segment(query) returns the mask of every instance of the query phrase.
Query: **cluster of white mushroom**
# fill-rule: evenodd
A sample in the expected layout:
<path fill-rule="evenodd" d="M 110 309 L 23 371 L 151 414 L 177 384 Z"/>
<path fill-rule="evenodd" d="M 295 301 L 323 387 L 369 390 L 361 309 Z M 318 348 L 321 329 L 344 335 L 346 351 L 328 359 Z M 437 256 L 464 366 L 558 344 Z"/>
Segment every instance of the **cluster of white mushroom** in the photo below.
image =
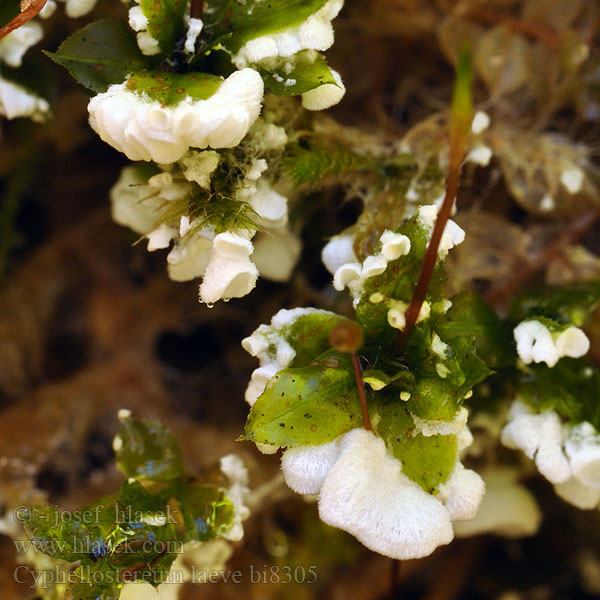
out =
<path fill-rule="evenodd" d="M 176 161 L 190 148 L 223 148 L 236 146 L 246 134 L 260 113 L 264 86 L 259 72 L 249 66 L 276 57 L 288 57 L 293 69 L 293 55 L 302 50 L 325 50 L 333 44 L 333 30 L 331 22 L 343 5 L 343 0 L 330 0 L 321 9 L 312 15 L 301 25 L 288 28 L 276 34 L 258 37 L 248 41 L 232 59 L 239 70 L 230 75 L 208 99 L 198 100 L 188 96 L 173 105 L 166 105 L 144 93 L 129 89 L 126 82 L 111 85 L 107 91 L 96 96 L 89 103 L 90 124 L 103 140 L 125 154 L 131 159 L 167 163 Z M 336 84 L 324 84 L 303 94 L 303 107 L 312 110 L 323 110 L 340 101 L 345 92 L 339 73 L 332 71 Z M 148 30 L 149 22 L 138 1 L 129 11 L 129 24 L 137 33 L 138 45 L 144 54 L 152 55 L 160 52 L 159 42 Z M 202 20 L 185 16 L 186 30 L 185 51 L 193 54 L 196 41 L 203 28 Z"/>
<path fill-rule="evenodd" d="M 190 148 L 227 148 L 237 146 L 260 114 L 263 95 L 263 81 L 257 71 L 248 68 L 233 73 L 221 83 L 213 95 L 204 100 L 196 100 L 188 96 L 176 104 L 164 106 L 159 100 L 150 98 L 147 94 L 128 89 L 127 82 L 111 85 L 106 92 L 96 95 L 89 103 L 90 124 L 103 140 L 133 160 L 154 161 L 160 163 L 171 163 L 179 159 Z"/>
<path fill-rule="evenodd" d="M 145 180 L 136 167 L 126 167 L 111 192 L 113 219 L 147 238 L 149 251 L 173 246 L 167 257 L 169 277 L 176 281 L 186 281 L 200 277 L 204 278 L 200 288 L 200 299 L 210 305 L 218 300 L 245 296 L 254 288 L 260 271 L 267 277 L 279 281 L 288 279 L 300 253 L 300 241 L 288 228 L 287 198 L 275 190 L 263 173 L 269 168 L 266 159 L 255 159 L 232 194 L 237 202 L 249 204 L 256 216 L 256 225 L 264 229 L 254 245 L 251 240 L 257 232 L 254 228 L 217 232 L 211 223 L 204 224 L 204 215 L 183 214 L 176 221 L 161 219 L 177 203 L 185 206 L 192 195 L 201 191 L 208 193 L 211 183 L 211 177 L 222 159 L 218 152 L 189 150 L 176 163 L 160 165 L 161 172 Z M 281 149 L 287 141 L 285 131 L 276 125 L 259 121 L 252 136 L 260 140 L 263 150 Z"/>
<path fill-rule="evenodd" d="M 250 513 L 249 509 L 245 504 L 250 493 L 248 471 L 242 459 L 233 453 L 220 458 L 220 469 L 229 481 L 228 496 L 232 502 L 234 510 L 233 524 L 229 531 L 222 536 L 229 541 L 238 541 L 242 539 L 244 534 L 242 522 L 247 519 Z"/>
<path fill-rule="evenodd" d="M 559 331 L 552 331 L 540 321 L 532 319 L 521 322 L 514 330 L 514 336 L 517 346 L 517 351 L 521 360 L 526 364 L 545 362 L 549 367 L 553 367 L 561 357 L 566 356 L 576 358 L 583 356 L 588 352 L 590 345 L 589 340 L 583 331 L 577 327 L 571 326 Z"/>
<path fill-rule="evenodd" d="M 404 474 L 399 460 L 390 455 L 383 440 L 375 434 L 362 429 L 355 429 L 328 443 L 291 448 L 283 453 L 282 467 L 286 483 L 297 493 L 319 496 L 319 513 L 323 521 L 352 533 L 366 546 L 375 551 L 399 559 L 414 558 L 427 555 L 440 545 L 449 543 L 453 539 L 452 521 L 474 518 L 486 488 L 480 477 L 457 460 L 448 479 L 431 495 Z M 253 334 L 242 341 L 242 346 L 260 361 L 260 365 L 252 374 L 246 393 L 246 401 L 252 406 L 263 392 L 269 380 L 281 370 L 289 366 L 297 354 L 288 340 L 291 327 L 301 316 L 318 314 L 335 316 L 331 312 L 310 308 L 298 308 L 293 310 L 281 309 L 272 319 L 269 325 L 261 325 Z M 472 443 L 472 437 L 466 425 L 467 411 L 461 408 L 451 422 L 416 420 L 413 435 L 457 435 L 459 454 Z M 257 443 L 258 449 L 266 453 L 275 453 L 279 447 Z"/>
<path fill-rule="evenodd" d="M 242 346 L 249 354 L 259 359 L 260 365 L 253 372 L 244 397 L 251 407 L 263 392 L 268 381 L 281 370 L 287 368 L 296 356 L 296 352 L 290 343 L 286 340 L 286 335 L 291 327 L 300 317 L 317 314 L 335 316 L 335 314 L 325 310 L 310 308 L 297 308 L 293 309 L 281 309 L 273 316 L 270 325 L 262 324 L 249 336 L 242 341 Z M 269 453 L 277 451 L 278 447 L 265 447 L 261 444 L 258 449 L 271 449 Z"/>
<path fill-rule="evenodd" d="M 438 488 L 435 495 L 429 494 L 403 473 L 401 462 L 389 453 L 383 440 L 375 434 L 364 429 L 354 429 L 331 442 L 318 446 L 305 446 L 288 449 L 282 456 L 282 469 L 287 485 L 300 494 L 318 495 L 319 516 L 324 522 L 349 532 L 371 550 L 400 560 L 423 557 L 453 540 L 452 520 L 473 519 L 476 514 L 484 493 L 484 483 L 476 473 L 465 468 L 458 459 L 449 479 Z M 460 451 L 472 440 L 467 428 L 458 437 Z"/>
<path fill-rule="evenodd" d="M 306 21 L 298 26 L 288 28 L 279 32 L 257 37 L 246 42 L 233 58 L 233 62 L 238 68 L 242 68 L 252 63 L 256 63 L 268 58 L 281 57 L 290 57 L 303 50 L 311 50 L 324 51 L 331 47 L 334 41 L 334 32 L 331 22 L 339 13 L 343 5 L 343 0 L 328 0 L 322 8 L 308 17 Z"/>
<path fill-rule="evenodd" d="M 550 409 L 537 412 L 518 397 L 510 409 L 508 423 L 504 428 L 501 435 L 501 442 L 509 448 L 520 449 L 530 458 L 534 460 L 538 471 L 549 481 L 554 484 L 557 494 L 567 501 L 582 509 L 596 508 L 600 502 L 600 434 L 591 423 L 585 421 L 575 425 L 565 424 L 557 413 Z"/>
<path fill-rule="evenodd" d="M 348 288 L 353 298 L 353 306 L 356 307 L 364 295 L 365 282 L 370 278 L 383 274 L 387 268 L 388 263 L 408 254 L 411 248 L 410 239 L 405 235 L 386 230 L 380 237 L 380 247 L 376 253 L 367 257 L 362 263 L 358 262 L 353 247 L 353 235 L 345 234 L 333 237 L 324 247 L 322 253 L 322 260 L 327 269 L 334 275 L 333 286 L 338 291 Z M 438 251 L 438 259 L 443 260 L 450 249 L 464 241 L 465 233 L 454 221 L 449 220 L 445 227 Z M 388 319 L 391 326 L 398 329 L 403 329 L 405 325 L 404 314 L 408 305 L 399 301 L 385 299 L 382 294 L 374 293 L 368 300 L 373 303 L 385 301 L 389 304 Z M 417 213 L 419 221 L 431 235 L 438 210 L 436 205 L 420 206 Z M 430 309 L 429 303 L 424 302 L 419 319 L 428 318 Z"/>

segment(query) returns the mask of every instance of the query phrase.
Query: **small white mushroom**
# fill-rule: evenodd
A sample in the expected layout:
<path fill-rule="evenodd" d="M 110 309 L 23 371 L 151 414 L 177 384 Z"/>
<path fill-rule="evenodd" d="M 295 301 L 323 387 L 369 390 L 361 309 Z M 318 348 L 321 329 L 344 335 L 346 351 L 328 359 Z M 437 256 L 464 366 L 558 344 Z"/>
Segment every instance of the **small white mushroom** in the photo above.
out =
<path fill-rule="evenodd" d="M 214 240 L 211 254 L 200 289 L 200 297 L 203 302 L 213 303 L 221 299 L 225 299 L 241 297 L 248 293 L 255 287 L 258 276 L 258 271 L 255 265 L 250 261 L 249 257 L 253 250 L 252 242 L 240 235 L 230 232 L 226 232 L 217 235 Z"/>
<path fill-rule="evenodd" d="M 380 237 L 380 241 L 382 245 L 381 253 L 389 262 L 394 260 L 409 253 L 411 246 L 410 239 L 405 235 L 386 230 Z"/>
<path fill-rule="evenodd" d="M 339 457 L 340 451 L 339 438 L 331 442 L 321 445 L 303 446 L 286 450 L 282 457 L 281 466 L 286 483 L 294 491 L 301 494 L 318 494 L 323 484 L 325 478 Z"/>
<path fill-rule="evenodd" d="M 491 533 L 509 538 L 519 538 L 536 534 L 541 520 L 541 513 L 533 495 L 523 486 L 517 483 L 518 470 L 501 468 L 486 471 L 482 474 L 486 489 L 479 510 L 473 519 L 464 521 L 456 521 L 453 525 L 457 537 L 465 537 L 485 533 Z"/>
<path fill-rule="evenodd" d="M 401 463 L 389 455 L 382 439 L 363 429 L 355 429 L 344 435 L 340 442 L 340 457 L 329 472 L 322 486 L 319 499 L 319 515 L 324 522 L 349 532 L 370 549 L 390 557 L 401 560 L 427 556 L 439 546 L 449 543 L 453 537 L 451 521 L 447 510 L 440 501 L 426 492 L 401 472 Z"/>
<path fill-rule="evenodd" d="M 301 94 L 303 108 L 314 111 L 324 110 L 334 105 L 339 103 L 345 94 L 346 90 L 339 73 L 331 68 L 331 73 L 336 84 L 329 83 L 319 86 Z"/>
<path fill-rule="evenodd" d="M 600 500 L 600 489 L 589 487 L 574 477 L 560 484 L 554 484 L 555 493 L 564 500 L 582 510 L 589 510 L 598 507 Z"/>
<path fill-rule="evenodd" d="M 342 235 L 334 236 L 324 247 L 321 254 L 322 261 L 326 268 L 332 275 L 343 265 L 349 263 L 358 263 L 353 247 L 354 240 L 354 236 L 344 234 Z"/>
<path fill-rule="evenodd" d="M 583 331 L 576 327 L 570 327 L 561 332 L 553 333 L 542 323 L 536 320 L 529 320 L 521 322 L 515 329 L 513 333 L 517 346 L 517 351 L 522 361 L 527 364 L 534 362 L 544 362 L 552 368 L 562 356 L 569 356 L 575 358 L 583 356 L 589 349 L 589 340 Z"/>
<path fill-rule="evenodd" d="M 485 485 L 483 479 L 475 472 L 464 467 L 459 460 L 446 482 L 439 486 L 438 499 L 442 501 L 447 509 L 452 520 L 468 520 L 474 518 L 478 511 L 485 492 Z"/>
<path fill-rule="evenodd" d="M 534 459 L 539 472 L 552 483 L 564 483 L 571 475 L 571 468 L 569 462 L 562 449 L 563 441 L 563 428 L 559 417 L 553 410 L 548 410 L 536 415 L 527 405 L 519 400 L 515 400 L 509 412 L 509 421 L 502 431 L 501 436 L 501 443 L 509 448 L 520 449 L 530 458 Z"/>

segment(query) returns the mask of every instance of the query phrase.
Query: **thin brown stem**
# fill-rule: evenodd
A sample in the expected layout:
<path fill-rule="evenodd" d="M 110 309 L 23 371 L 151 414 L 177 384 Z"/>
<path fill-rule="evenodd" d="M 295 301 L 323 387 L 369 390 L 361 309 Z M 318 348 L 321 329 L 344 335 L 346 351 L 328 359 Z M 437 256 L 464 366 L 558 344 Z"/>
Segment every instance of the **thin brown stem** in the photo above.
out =
<path fill-rule="evenodd" d="M 421 268 L 419 278 L 409 305 L 405 314 L 406 324 L 404 329 L 397 334 L 394 345 L 397 352 L 401 352 L 406 344 L 420 313 L 436 263 L 438 250 L 444 230 L 451 213 L 459 186 L 460 168 L 460 163 L 449 166 L 447 183 L 445 195 L 442 205 L 439 211 L 431 237 Z"/>
<path fill-rule="evenodd" d="M 447 223 L 452 211 L 458 191 L 461 165 L 465 155 L 472 118 L 472 101 L 470 53 L 467 47 L 463 47 L 457 68 L 457 77 L 453 94 L 450 124 L 450 132 L 449 155 L 445 195 L 437 216 L 430 240 L 425 253 L 418 280 L 408 307 L 405 313 L 405 328 L 396 333 L 393 346 L 396 353 L 402 353 L 416 323 L 425 300 L 429 284 L 436 265 L 439 246 Z"/>
<path fill-rule="evenodd" d="M 203 15 L 204 5 L 204 0 L 191 0 L 190 13 L 190 18 L 202 19 Z"/>
<path fill-rule="evenodd" d="M 370 420 L 364 383 L 362 376 L 362 370 L 357 352 L 350 352 L 354 372 L 356 385 L 361 407 L 362 416 L 364 428 L 369 431 L 373 431 L 372 425 Z"/>
<path fill-rule="evenodd" d="M 557 45 L 559 41 L 559 34 L 552 28 L 536 22 L 516 17 L 488 8 L 480 8 L 468 13 L 467 18 L 470 20 L 493 25 L 500 24 L 505 25 L 514 31 L 521 33 L 531 38 L 541 40 L 547 44 L 553 46 Z"/>
<path fill-rule="evenodd" d="M 24 6 L 22 2 L 22 8 L 25 8 L 19 14 L 8 23 L 0 29 L 0 39 L 3 38 L 14 30 L 24 25 L 32 19 L 42 10 L 45 5 L 47 0 L 33 0 L 28 4 Z"/>

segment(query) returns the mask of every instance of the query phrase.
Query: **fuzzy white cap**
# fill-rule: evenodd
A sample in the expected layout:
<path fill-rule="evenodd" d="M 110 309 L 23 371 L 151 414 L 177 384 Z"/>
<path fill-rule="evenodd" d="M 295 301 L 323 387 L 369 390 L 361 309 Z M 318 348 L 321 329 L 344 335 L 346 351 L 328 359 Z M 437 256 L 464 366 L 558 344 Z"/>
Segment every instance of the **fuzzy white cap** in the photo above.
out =
<path fill-rule="evenodd" d="M 287 144 L 288 140 L 287 134 L 284 128 L 267 122 L 262 119 L 258 119 L 251 130 L 252 136 L 260 141 L 260 145 L 266 149 L 281 149 Z"/>
<path fill-rule="evenodd" d="M 485 492 L 485 485 L 483 479 L 475 472 L 466 468 L 459 462 L 457 462 L 454 469 L 447 480 L 438 489 L 439 492 L 437 496 L 444 504 L 452 520 L 466 520 L 473 519 L 476 515 L 478 511 Z"/>
<path fill-rule="evenodd" d="M 391 261 L 396 260 L 402 256 L 406 255 L 410 252 L 411 244 L 410 239 L 405 235 L 393 232 L 386 229 L 380 237 L 380 241 L 382 245 L 381 249 L 381 253 L 387 261 Z"/>
<path fill-rule="evenodd" d="M 146 237 L 148 238 L 147 250 L 150 251 L 167 248 L 170 244 L 171 240 L 177 236 L 178 232 L 175 228 L 163 223 L 158 227 L 149 232 Z"/>
<path fill-rule="evenodd" d="M 225 232 L 215 236 L 210 257 L 199 292 L 200 298 L 203 302 L 211 304 L 221 299 L 235 298 L 245 296 L 255 287 L 258 276 L 258 271 L 255 265 L 250 261 L 249 257 L 253 250 L 253 246 L 249 239 L 232 232 Z"/>
<path fill-rule="evenodd" d="M 471 127 L 472 132 L 477 135 L 483 132 L 489 127 L 490 123 L 490 118 L 488 114 L 483 111 L 477 111 L 474 115 Z"/>
<path fill-rule="evenodd" d="M 502 431 L 501 436 L 501 443 L 509 448 L 520 449 L 530 458 L 534 459 L 539 472 L 552 483 L 564 483 L 571 475 L 571 469 L 569 462 L 562 449 L 563 441 L 563 428 L 559 417 L 553 410 L 548 410 L 536 415 L 527 405 L 520 400 L 516 400 L 511 407 L 508 415 L 509 421 Z"/>
<path fill-rule="evenodd" d="M 348 262 L 338 266 L 334 273 L 333 286 L 337 291 L 341 291 L 346 287 L 348 287 L 354 299 L 354 308 L 358 303 L 361 297 L 366 279 L 383 274 L 387 268 L 388 262 L 406 254 L 410 251 L 410 241 L 406 236 L 386 230 L 380 237 L 380 249 L 373 255 L 367 256 L 362 264 L 357 262 Z M 332 246 L 327 252 L 323 251 L 323 260 L 329 262 L 330 268 L 336 265 L 346 252 L 349 258 L 355 259 L 354 253 L 351 247 L 349 236 L 339 236 L 331 241 Z"/>
<path fill-rule="evenodd" d="M 298 26 L 289 28 L 282 32 L 259 37 L 248 41 L 232 59 L 235 65 L 240 68 L 265 59 L 279 56 L 284 57 L 289 57 L 303 50 L 315 50 L 322 51 L 327 49 L 333 44 L 334 36 L 331 21 L 337 16 L 343 4 L 343 0 L 328 0 L 324 6 L 309 17 L 305 22 Z"/>
<path fill-rule="evenodd" d="M 578 358 L 585 355 L 589 351 L 590 343 L 585 333 L 578 327 L 571 326 L 560 333 L 555 338 L 555 345 L 559 356 L 566 356 L 574 358 Z"/>
<path fill-rule="evenodd" d="M 492 149 L 482 143 L 473 147 L 468 153 L 465 159 L 466 162 L 470 162 L 484 167 L 488 165 L 493 155 Z"/>
<path fill-rule="evenodd" d="M 377 276 L 383 274 L 387 267 L 388 260 L 381 254 L 377 254 L 375 255 L 367 256 L 363 262 L 361 273 L 361 278 L 365 279 Z"/>
<path fill-rule="evenodd" d="M 333 441 L 322 445 L 303 446 L 286 450 L 282 455 L 281 468 L 287 485 L 296 492 L 302 494 L 318 494 L 326 477 L 340 455 L 340 437 Z"/>
<path fill-rule="evenodd" d="M 43 36 L 43 28 L 39 23 L 30 21 L 10 33 L 0 40 L 0 62 L 5 62 L 8 66 L 15 67 L 21 66 L 22 59 L 27 50 L 39 42 Z"/>
<path fill-rule="evenodd" d="M 331 238 L 327 244 L 322 248 L 321 258 L 323 263 L 326 268 L 332 275 L 336 273 L 337 269 L 343 265 L 349 263 L 358 263 L 353 247 L 354 239 L 353 235 L 342 234 Z"/>
<path fill-rule="evenodd" d="M 447 256 L 449 250 L 463 242 L 465 237 L 465 232 L 453 220 L 448 220 L 444 229 L 438 250 L 438 258 L 442 260 Z M 439 208 L 436 204 L 420 206 L 417 212 L 419 220 L 423 226 L 431 232 L 435 224 Z"/>
<path fill-rule="evenodd" d="M 129 25 L 134 31 L 138 32 L 143 30 L 147 28 L 149 22 L 147 17 L 145 16 L 141 6 L 135 5 L 129 9 L 128 17 L 128 21 Z"/>
<path fill-rule="evenodd" d="M 541 513 L 533 495 L 524 487 L 516 482 L 518 471 L 509 469 L 497 469 L 483 473 L 486 489 L 482 502 L 476 515 L 473 519 L 465 521 L 458 521 L 453 524 L 457 537 L 465 537 L 485 533 L 491 533 L 509 538 L 519 538 L 536 534 L 541 520 Z"/>
<path fill-rule="evenodd" d="M 262 393 L 268 380 L 280 370 L 289 366 L 296 354 L 294 349 L 285 338 L 285 329 L 290 326 L 300 317 L 312 314 L 324 314 L 334 316 L 332 312 L 311 308 L 297 308 L 295 309 L 281 309 L 272 317 L 270 325 L 262 324 L 249 336 L 243 339 L 241 343 L 243 348 L 250 354 L 258 358 L 260 362 L 260 367 L 254 370 L 245 397 L 246 401 L 252 406 L 256 400 Z"/>
<path fill-rule="evenodd" d="M 405 314 L 409 304 L 398 300 L 388 300 L 387 305 L 389 308 L 387 314 L 387 319 L 388 323 L 391 327 L 402 331 L 406 325 L 406 321 Z M 423 302 L 417 318 L 417 324 L 429 318 L 431 308 L 429 302 Z"/>
<path fill-rule="evenodd" d="M 289 280 L 300 256 L 301 250 L 301 242 L 298 236 L 286 228 L 276 230 L 258 234 L 254 241 L 254 250 L 251 259 L 257 267 L 262 277 L 273 281 L 284 282 Z"/>
<path fill-rule="evenodd" d="M 246 200 L 260 218 L 260 224 L 266 227 L 280 228 L 286 224 L 288 219 L 287 202 L 287 198 L 274 190 L 266 179 L 261 178 L 257 181 L 254 193 L 250 194 Z"/>
<path fill-rule="evenodd" d="M 22 117 L 28 117 L 37 122 L 42 122 L 46 117 L 50 110 L 50 106 L 46 100 L 33 94 L 21 86 L 6 80 L 0 77 L 0 114 L 10 119 Z"/>
<path fill-rule="evenodd" d="M 554 484 L 555 493 L 564 500 L 582 510 L 589 510 L 598 507 L 600 500 L 600 489 L 587 486 L 574 477 L 560 484 Z"/>
<path fill-rule="evenodd" d="M 600 435 L 589 422 L 583 422 L 573 427 L 567 428 L 567 438 L 565 442 L 565 452 L 569 459 L 573 475 L 577 480 L 586 486 L 595 489 L 600 489 Z"/>
<path fill-rule="evenodd" d="M 248 485 L 249 481 L 248 471 L 242 459 L 233 453 L 220 458 L 220 468 L 222 473 L 226 475 L 229 481 L 228 495 L 233 504 L 234 510 L 234 517 L 231 529 L 223 535 L 224 538 L 233 541 L 238 541 L 242 539 L 244 533 L 242 523 L 250 515 L 250 510 L 245 504 L 250 493 Z"/>
<path fill-rule="evenodd" d="M 214 233 L 209 229 L 201 229 L 201 230 L 187 235 L 183 238 L 179 239 L 170 252 L 167 257 L 169 278 L 175 281 L 188 281 L 204 275 L 209 262 L 210 255 Z"/>
<path fill-rule="evenodd" d="M 325 110 L 340 102 L 345 94 L 346 90 L 339 73 L 331 68 L 331 73 L 336 84 L 328 83 L 312 89 L 302 94 L 301 95 L 303 108 L 313 111 Z"/>
<path fill-rule="evenodd" d="M 517 351 L 522 361 L 526 364 L 533 362 L 545 362 L 551 367 L 555 365 L 559 358 L 550 330 L 540 322 L 535 320 L 521 322 L 514 330 L 513 334 L 517 345 Z"/>
<path fill-rule="evenodd" d="M 257 368 L 253 372 L 250 381 L 245 393 L 245 401 L 252 407 L 256 401 L 264 391 L 267 383 L 280 369 L 277 363 L 273 362 Z"/>
<path fill-rule="evenodd" d="M 233 147 L 239 143 L 259 115 L 263 94 L 263 82 L 261 76 L 252 69 L 243 69 L 232 74 L 223 82 L 214 94 L 205 100 L 194 100 L 189 97 L 172 106 L 162 106 L 158 100 L 152 100 L 146 96 L 128 90 L 125 83 L 110 86 L 107 91 L 92 98 L 88 106 L 90 124 L 103 140 L 133 160 L 153 161 L 166 164 L 176 161 L 191 147 L 203 148 L 210 146 L 214 148 Z"/>
<path fill-rule="evenodd" d="M 334 289 L 341 292 L 346 286 L 350 286 L 351 282 L 360 282 L 362 267 L 361 263 L 349 263 L 341 265 L 336 271 L 334 275 L 333 284 Z"/>
<path fill-rule="evenodd" d="M 137 233 L 144 235 L 150 232 L 154 226 L 159 215 L 158 211 L 165 201 L 158 195 L 140 194 L 142 180 L 135 166 L 129 166 L 122 169 L 120 176 L 110 191 L 112 217 L 114 221 L 121 225 L 127 226 Z"/>
<path fill-rule="evenodd" d="M 340 442 L 340 457 L 329 472 L 322 486 L 319 499 L 319 515 L 324 522 L 349 532 L 371 550 L 399 560 L 423 557 L 431 553 L 440 545 L 448 544 L 453 538 L 452 526 L 448 512 L 440 501 L 426 492 L 401 472 L 401 463 L 389 455 L 382 439 L 363 429 L 354 429 L 343 436 Z"/>
<path fill-rule="evenodd" d="M 444 229 L 438 250 L 438 257 L 443 260 L 447 255 L 449 250 L 463 242 L 465 238 L 465 231 L 457 225 L 454 221 L 448 220 Z"/>
<path fill-rule="evenodd" d="M 78 18 L 83 16 L 90 12 L 94 7 L 96 3 L 96 0 L 60 0 L 66 2 L 66 13 L 68 17 L 73 18 Z"/>
<path fill-rule="evenodd" d="M 56 10 L 57 6 L 55 0 L 47 0 L 46 4 L 38 14 L 42 19 L 48 19 L 53 15 Z"/>
<path fill-rule="evenodd" d="M 575 194 L 579 192 L 583 185 L 585 177 L 583 170 L 576 166 L 572 166 L 562 171 L 560 177 L 560 181 L 564 188 L 571 194 Z"/>
<path fill-rule="evenodd" d="M 576 327 L 570 327 L 561 332 L 553 334 L 545 325 L 536 320 L 529 320 L 521 322 L 515 329 L 513 333 L 517 346 L 517 351 L 524 364 L 544 362 L 550 367 L 554 366 L 562 356 L 569 356 L 575 358 L 583 356 L 589 349 L 589 340 L 583 331 Z"/>
<path fill-rule="evenodd" d="M 212 174 L 218 166 L 220 159 L 220 154 L 212 150 L 207 150 L 202 152 L 191 150 L 178 159 L 179 164 L 186 179 L 197 183 L 201 187 L 205 189 L 209 189 Z"/>
<path fill-rule="evenodd" d="M 147 31 L 143 30 L 137 34 L 136 39 L 138 46 L 143 54 L 147 56 L 153 56 L 159 54 L 161 51 L 159 41 L 155 38 Z"/>

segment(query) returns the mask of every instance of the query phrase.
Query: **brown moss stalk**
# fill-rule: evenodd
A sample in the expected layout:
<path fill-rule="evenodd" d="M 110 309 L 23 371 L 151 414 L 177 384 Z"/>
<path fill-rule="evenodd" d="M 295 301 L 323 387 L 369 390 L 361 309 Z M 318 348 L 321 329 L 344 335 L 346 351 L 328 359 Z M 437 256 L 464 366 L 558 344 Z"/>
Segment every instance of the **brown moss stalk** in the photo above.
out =
<path fill-rule="evenodd" d="M 450 126 L 450 144 L 445 196 L 438 214 L 428 246 L 422 264 L 419 277 L 410 302 L 405 314 L 406 323 L 405 328 L 397 333 L 394 342 L 395 351 L 399 354 L 403 351 L 420 313 L 437 260 L 437 254 L 444 230 L 453 208 L 458 191 L 461 165 L 466 151 L 468 136 L 472 120 L 472 102 L 470 52 L 465 48 L 462 52 L 457 71 L 456 81 L 452 103 Z"/>
<path fill-rule="evenodd" d="M 21 13 L 0 29 L 0 39 L 2 39 L 14 30 L 24 25 L 36 16 L 42 10 L 45 5 L 47 0 L 25 0 L 21 2 Z"/>

